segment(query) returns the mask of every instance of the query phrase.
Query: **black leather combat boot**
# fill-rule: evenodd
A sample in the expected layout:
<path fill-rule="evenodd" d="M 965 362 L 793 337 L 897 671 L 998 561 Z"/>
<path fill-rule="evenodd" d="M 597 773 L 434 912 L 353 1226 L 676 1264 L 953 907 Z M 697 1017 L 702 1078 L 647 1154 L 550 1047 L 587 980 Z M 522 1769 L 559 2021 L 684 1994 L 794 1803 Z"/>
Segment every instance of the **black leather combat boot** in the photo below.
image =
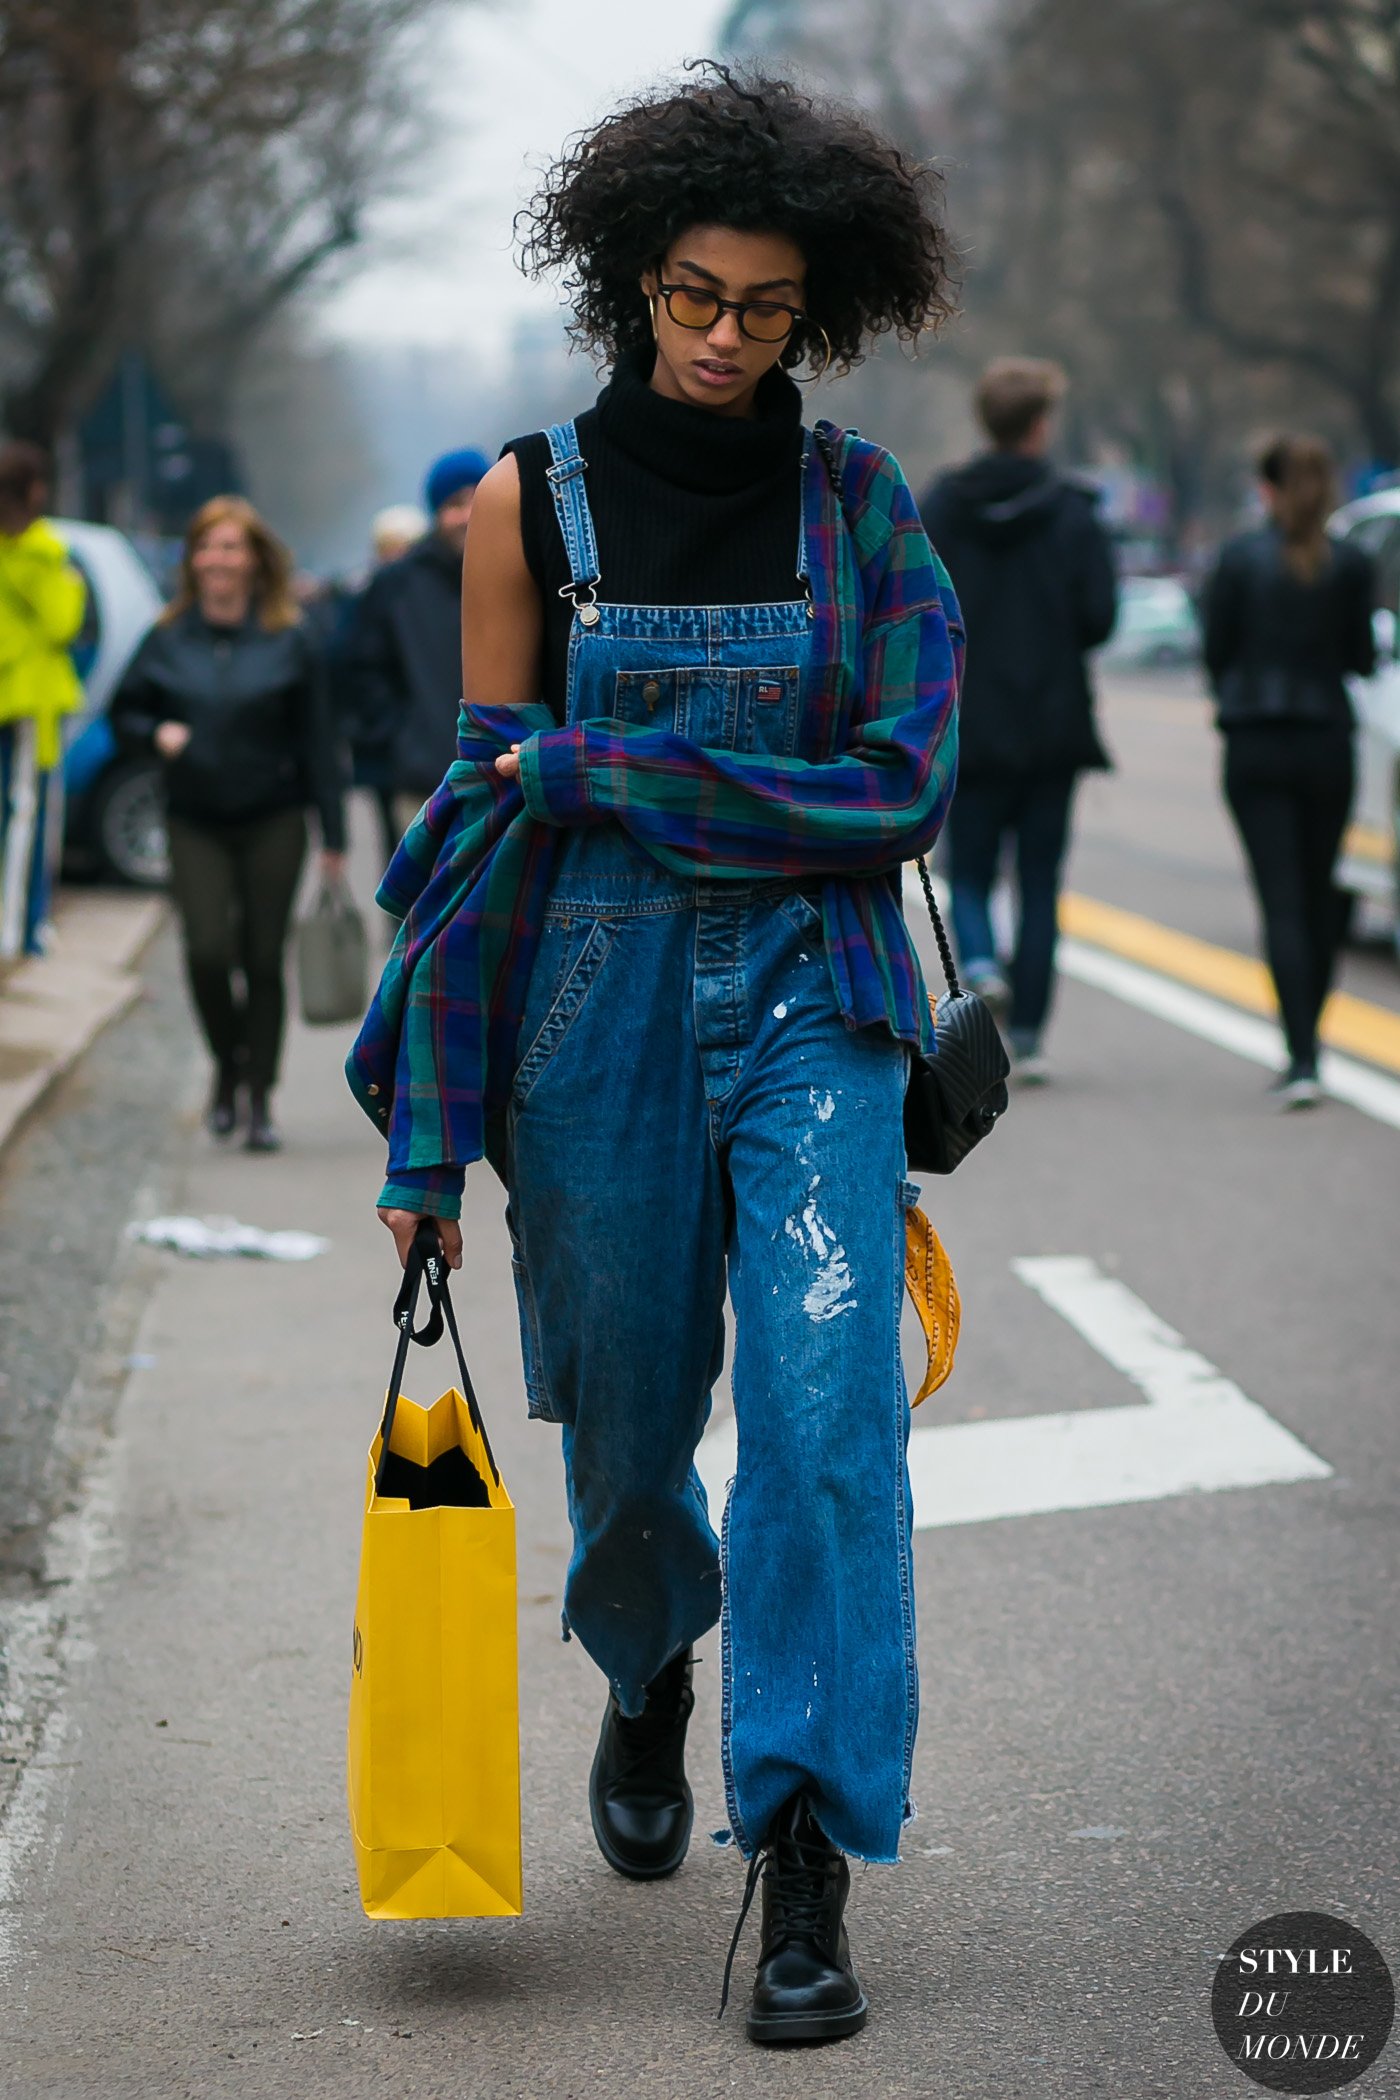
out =
<path fill-rule="evenodd" d="M 813 1818 L 805 1796 L 799 1792 L 780 1810 L 750 1866 L 744 1902 L 725 1973 L 724 1998 L 727 2002 L 730 1971 L 757 1880 L 762 1875 L 762 1937 L 755 1986 L 746 2028 L 750 2039 L 759 2044 L 814 2043 L 852 2036 L 864 2026 L 869 2008 L 852 1964 L 843 1918 L 851 1877 L 845 1857 L 825 1836 Z"/>
<path fill-rule="evenodd" d="M 593 1830 L 604 1859 L 620 1874 L 636 1880 L 660 1879 L 676 1871 L 686 1855 L 693 1821 L 693 1796 L 684 1771 L 685 1732 L 694 1703 L 691 1651 L 689 1647 L 671 1661 L 647 1687 L 644 1712 L 636 1718 L 625 1718 L 610 1692 L 590 1778 L 589 1795 Z"/>

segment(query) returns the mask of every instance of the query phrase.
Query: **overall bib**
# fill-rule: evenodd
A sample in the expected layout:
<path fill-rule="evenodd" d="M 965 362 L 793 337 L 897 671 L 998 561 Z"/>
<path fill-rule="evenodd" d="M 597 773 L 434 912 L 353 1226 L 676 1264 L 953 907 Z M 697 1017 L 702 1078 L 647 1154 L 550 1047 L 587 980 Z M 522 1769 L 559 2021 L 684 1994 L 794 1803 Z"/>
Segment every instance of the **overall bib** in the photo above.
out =
<path fill-rule="evenodd" d="M 527 999 L 510 1112 L 510 1216 L 530 1412 L 561 1424 L 573 1549 L 565 1587 L 565 1623 L 609 1678 L 625 1714 L 641 1712 L 645 1686 L 674 1654 L 723 1620 L 723 1763 L 731 1828 L 750 1857 L 779 1807 L 801 1787 L 832 1842 L 867 1861 L 893 1861 L 906 1811 L 917 1713 L 906 1396 L 898 1346 L 907 1199 L 901 1116 L 908 1053 L 889 1033 L 845 1027 L 830 982 L 818 905 L 790 881 L 695 880 L 665 871 L 610 824 L 570 831 L 563 841 Z M 804 744 L 804 683 L 811 648 L 805 532 L 796 547 L 799 596 L 789 603 L 680 607 L 599 603 L 600 566 L 573 424 L 550 429 L 551 485 L 571 570 L 568 721 L 607 717 L 673 731 L 705 746 L 823 758 Z M 737 1468 L 718 1545 L 693 1461 L 723 1364 L 725 1286 L 733 1301 Z"/>

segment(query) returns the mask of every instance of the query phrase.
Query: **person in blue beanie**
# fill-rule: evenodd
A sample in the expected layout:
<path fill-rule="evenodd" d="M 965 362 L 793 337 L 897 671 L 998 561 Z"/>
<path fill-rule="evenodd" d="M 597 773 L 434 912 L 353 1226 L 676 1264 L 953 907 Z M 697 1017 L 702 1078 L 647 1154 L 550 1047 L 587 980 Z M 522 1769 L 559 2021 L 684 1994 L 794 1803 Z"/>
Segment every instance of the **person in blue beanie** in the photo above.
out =
<path fill-rule="evenodd" d="M 466 532 L 476 489 L 490 464 L 480 451 L 466 447 L 447 452 L 433 463 L 424 480 L 424 499 L 432 520 L 430 530 L 398 559 L 385 565 L 372 579 L 357 609 L 347 651 L 349 686 L 356 744 L 383 753 L 382 777 L 388 778 L 394 826 L 400 837 L 453 761 L 461 690 L 460 592 Z"/>

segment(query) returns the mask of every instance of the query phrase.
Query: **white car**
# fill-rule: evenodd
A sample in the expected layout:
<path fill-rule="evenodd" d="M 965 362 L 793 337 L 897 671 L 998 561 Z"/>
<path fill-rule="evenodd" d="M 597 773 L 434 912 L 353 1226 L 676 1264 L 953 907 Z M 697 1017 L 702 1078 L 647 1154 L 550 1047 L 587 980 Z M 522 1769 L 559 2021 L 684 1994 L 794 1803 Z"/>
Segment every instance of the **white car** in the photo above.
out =
<path fill-rule="evenodd" d="M 124 534 L 107 526 L 59 518 L 53 521 L 89 587 L 84 628 L 74 644 L 75 661 L 84 685 L 84 707 L 69 725 L 63 771 L 66 802 L 64 849 L 70 870 L 94 869 L 124 882 L 151 887 L 162 885 L 168 872 L 160 766 L 155 758 L 121 751 L 107 718 L 110 699 L 136 648 L 162 609 L 162 597 L 144 560 Z"/>
<path fill-rule="evenodd" d="M 1356 500 L 1342 509 L 1331 520 L 1330 531 L 1366 549 L 1377 565 L 1377 598 L 1374 616 L 1377 662 L 1373 676 L 1349 681 L 1358 722 L 1356 798 L 1337 873 L 1338 886 L 1362 904 L 1369 919 L 1379 917 L 1400 950 L 1400 486 Z"/>
<path fill-rule="evenodd" d="M 1190 593 L 1177 578 L 1166 576 L 1126 576 L 1120 580 L 1117 617 L 1113 631 L 1098 660 L 1106 667 L 1118 669 L 1166 669 L 1199 663 L 1201 648 L 1200 624 Z"/>

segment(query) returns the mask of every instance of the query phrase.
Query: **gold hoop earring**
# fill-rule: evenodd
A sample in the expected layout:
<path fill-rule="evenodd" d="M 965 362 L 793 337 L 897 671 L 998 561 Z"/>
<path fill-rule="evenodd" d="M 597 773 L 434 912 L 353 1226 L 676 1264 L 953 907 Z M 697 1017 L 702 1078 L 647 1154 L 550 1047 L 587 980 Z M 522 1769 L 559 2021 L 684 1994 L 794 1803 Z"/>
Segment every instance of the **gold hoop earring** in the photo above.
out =
<path fill-rule="evenodd" d="M 656 295 L 649 295 L 648 302 L 653 340 L 659 340 L 659 330 L 657 321 L 656 302 Z"/>
<path fill-rule="evenodd" d="M 823 364 L 819 372 L 810 375 L 797 383 L 806 385 L 819 383 L 824 379 L 833 359 L 833 348 L 827 331 L 819 324 L 812 324 L 809 321 L 808 326 L 815 326 L 825 346 L 825 355 Z"/>

